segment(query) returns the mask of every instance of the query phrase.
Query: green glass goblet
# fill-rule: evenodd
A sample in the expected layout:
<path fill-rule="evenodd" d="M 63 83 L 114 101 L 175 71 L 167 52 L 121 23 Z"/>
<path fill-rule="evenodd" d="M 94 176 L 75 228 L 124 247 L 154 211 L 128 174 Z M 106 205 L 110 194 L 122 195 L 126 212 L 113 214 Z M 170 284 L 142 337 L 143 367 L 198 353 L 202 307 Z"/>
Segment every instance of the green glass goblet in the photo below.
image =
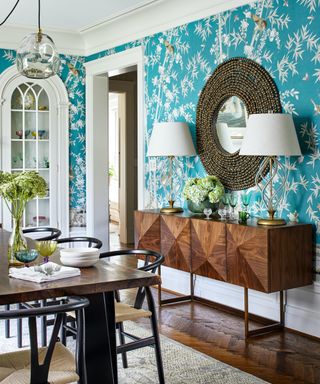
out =
<path fill-rule="evenodd" d="M 226 220 L 228 217 L 228 204 L 229 206 L 228 194 L 223 194 L 220 200 L 224 208 L 220 215 L 222 220 Z"/>
<path fill-rule="evenodd" d="M 241 194 L 241 199 L 242 203 L 245 208 L 246 211 L 248 206 L 249 206 L 251 198 L 251 192 L 247 193 L 245 193 L 245 192 Z"/>
<path fill-rule="evenodd" d="M 44 258 L 44 263 L 47 263 L 49 259 L 50 256 L 54 253 L 57 248 L 57 242 L 53 240 L 48 240 L 44 241 L 37 241 L 36 244 L 36 248 L 41 256 Z"/>
<path fill-rule="evenodd" d="M 233 193 L 229 194 L 228 195 L 228 200 L 230 207 L 231 205 L 232 210 L 230 219 L 233 220 L 235 220 L 235 207 L 237 206 L 238 198 L 237 194 Z"/>

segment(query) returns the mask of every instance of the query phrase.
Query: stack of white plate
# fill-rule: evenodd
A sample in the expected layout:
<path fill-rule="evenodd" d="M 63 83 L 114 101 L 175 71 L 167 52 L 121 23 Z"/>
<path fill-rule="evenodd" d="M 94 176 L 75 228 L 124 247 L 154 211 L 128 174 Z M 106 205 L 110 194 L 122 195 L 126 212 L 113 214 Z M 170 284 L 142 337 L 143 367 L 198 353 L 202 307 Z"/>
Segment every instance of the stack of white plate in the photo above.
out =
<path fill-rule="evenodd" d="M 98 249 L 94 248 L 86 248 L 80 247 L 82 248 L 66 248 L 60 250 L 60 259 L 62 264 L 67 266 L 76 267 L 88 267 L 92 266 L 98 262 L 100 253 Z"/>

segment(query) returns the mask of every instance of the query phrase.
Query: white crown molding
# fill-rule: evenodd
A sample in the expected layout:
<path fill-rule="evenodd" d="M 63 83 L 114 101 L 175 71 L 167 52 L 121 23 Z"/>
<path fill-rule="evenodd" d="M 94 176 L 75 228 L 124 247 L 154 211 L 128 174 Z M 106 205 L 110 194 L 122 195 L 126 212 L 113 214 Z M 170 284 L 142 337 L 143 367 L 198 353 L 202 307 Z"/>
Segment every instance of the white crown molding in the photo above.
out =
<path fill-rule="evenodd" d="M 114 20 L 105 22 L 80 33 L 84 40 L 86 55 L 90 55 L 108 49 L 169 29 L 186 23 L 204 18 L 220 12 L 241 6 L 253 2 L 246 0 L 231 0 L 227 2 L 224 0 L 163 0 L 133 11 Z"/>
<path fill-rule="evenodd" d="M 84 26 L 78 30 L 79 33 L 84 32 L 85 32 L 92 29 L 97 28 L 107 23 L 108 23 L 112 22 L 121 17 L 130 14 L 139 10 L 143 8 L 148 7 L 154 5 L 155 2 L 159 3 L 165 0 L 141 0 L 133 6 L 131 7 L 126 8 L 119 12 L 114 13 L 109 15 L 108 16 L 96 21 L 97 22 L 89 24 L 85 26 Z"/>
<path fill-rule="evenodd" d="M 58 29 L 50 29 L 43 31 L 53 38 L 59 52 L 64 54 L 68 54 L 86 56 L 130 42 L 190 22 L 250 3 L 252 1 L 244 0 L 231 0 L 227 2 L 223 0 L 141 0 L 135 8 L 126 9 L 124 13 L 111 15 L 104 21 L 98 21 L 93 25 L 85 27 L 80 31 L 74 31 Z M 7 25 L 0 28 L 0 47 L 6 49 L 16 49 L 19 43 L 25 35 L 36 31 L 34 28 Z"/>
<path fill-rule="evenodd" d="M 58 52 L 63 54 L 67 54 L 84 56 L 86 53 L 84 49 L 84 41 L 82 37 L 79 32 L 74 32 L 66 30 L 44 30 L 43 32 L 47 34 L 52 38 L 56 45 Z M 0 29 L 0 48 L 7 49 L 17 49 L 22 39 L 28 34 L 36 32 L 36 28 L 22 27 L 2 26 Z"/>

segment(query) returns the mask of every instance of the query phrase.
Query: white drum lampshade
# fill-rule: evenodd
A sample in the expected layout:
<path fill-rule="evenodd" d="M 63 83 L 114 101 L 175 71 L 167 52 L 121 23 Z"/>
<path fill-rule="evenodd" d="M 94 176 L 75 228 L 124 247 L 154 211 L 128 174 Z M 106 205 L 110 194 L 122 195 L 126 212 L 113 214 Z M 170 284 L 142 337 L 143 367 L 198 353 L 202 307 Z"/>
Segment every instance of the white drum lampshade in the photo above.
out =
<path fill-rule="evenodd" d="M 195 156 L 196 154 L 191 135 L 187 123 L 183 122 L 161 122 L 159 123 L 155 123 L 150 140 L 149 145 L 148 152 L 148 156 Z"/>
<path fill-rule="evenodd" d="M 245 136 L 240 151 L 239 155 L 266 156 L 300 156 L 301 152 L 292 116 L 288 114 L 274 113 L 269 113 L 265 114 L 253 114 L 249 116 Z"/>
<path fill-rule="evenodd" d="M 258 224 L 265 225 L 283 225 L 287 222 L 281 218 L 274 218 L 276 210 L 282 200 L 287 176 L 287 168 L 276 158 L 279 156 L 301 156 L 301 151 L 292 117 L 288 114 L 274 113 L 268 113 L 266 114 L 253 114 L 249 116 L 246 132 L 240 151 L 240 155 L 259 156 L 266 156 L 266 158 L 262 161 L 258 172 L 256 176 L 256 184 L 261 192 L 263 201 L 269 214 L 269 218 L 263 218 L 258 220 Z M 276 179 L 278 184 L 275 185 Z"/>
<path fill-rule="evenodd" d="M 188 125 L 184 122 L 162 122 L 160 123 L 155 123 L 149 143 L 148 156 L 165 156 L 169 157 L 170 165 L 169 170 L 170 188 L 169 207 L 165 207 L 161 209 L 161 212 L 169 214 L 178 213 L 184 210 L 180 207 L 174 207 L 173 186 L 173 179 L 172 175 L 173 171 L 172 166 L 173 158 L 177 156 L 197 156 Z"/>

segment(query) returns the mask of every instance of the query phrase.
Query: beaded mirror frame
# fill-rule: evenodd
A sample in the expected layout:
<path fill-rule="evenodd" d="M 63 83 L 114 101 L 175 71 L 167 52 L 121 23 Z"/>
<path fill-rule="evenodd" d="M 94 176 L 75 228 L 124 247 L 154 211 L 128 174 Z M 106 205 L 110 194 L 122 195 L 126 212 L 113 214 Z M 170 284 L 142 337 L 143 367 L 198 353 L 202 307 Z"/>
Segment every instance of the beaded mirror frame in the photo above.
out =
<path fill-rule="evenodd" d="M 269 73 L 261 66 L 251 59 L 237 57 L 228 60 L 220 64 L 211 75 L 201 93 L 197 107 L 196 122 L 197 152 L 208 174 L 218 176 L 225 187 L 230 190 L 239 190 L 246 189 L 255 185 L 255 177 L 263 156 L 240 156 L 238 151 L 234 153 L 230 153 L 223 149 L 218 138 L 216 127 L 217 118 L 222 105 L 232 96 L 237 96 L 242 100 L 249 114 L 266 113 L 270 112 L 278 113 L 282 111 L 279 93 L 275 83 Z"/>

